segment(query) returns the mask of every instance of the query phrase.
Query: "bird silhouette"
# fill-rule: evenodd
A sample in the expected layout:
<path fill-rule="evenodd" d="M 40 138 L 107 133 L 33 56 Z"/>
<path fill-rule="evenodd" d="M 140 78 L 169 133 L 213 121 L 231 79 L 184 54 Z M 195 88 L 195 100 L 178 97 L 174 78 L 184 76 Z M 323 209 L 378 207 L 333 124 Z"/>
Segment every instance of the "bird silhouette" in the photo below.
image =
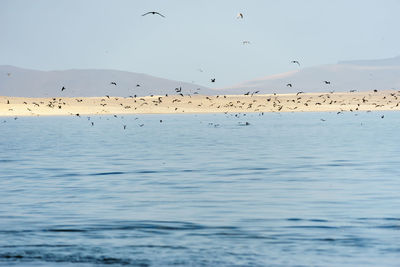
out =
<path fill-rule="evenodd" d="M 116 87 L 117 83 L 115 82 L 110 82 L 111 85 L 115 85 Z"/>
<path fill-rule="evenodd" d="M 325 79 L 324 83 L 328 85 L 328 84 L 332 84 L 331 83 L 330 81 L 326 81 Z"/>
<path fill-rule="evenodd" d="M 144 16 L 151 14 L 154 15 L 158 15 L 164 18 L 166 17 L 160 13 L 155 11 L 150 11 L 152 12 L 148 12 L 144 14 L 141 15 Z"/>
<path fill-rule="evenodd" d="M 290 87 L 292 87 L 292 85 L 293 84 L 289 83 L 285 86 Z"/>
<path fill-rule="evenodd" d="M 175 91 L 178 92 L 178 93 L 182 91 L 182 88 L 180 86 L 179 88 L 175 88 Z"/>
<path fill-rule="evenodd" d="M 61 90 L 62 91 L 64 91 L 66 88 L 63 86 Z"/>
<path fill-rule="evenodd" d="M 291 63 L 296 64 L 298 64 L 299 67 L 300 65 L 299 61 L 295 60 L 294 60 L 292 61 L 291 62 Z"/>
<path fill-rule="evenodd" d="M 214 83 L 216 79 L 214 78 L 212 78 L 211 81 L 212 82 Z"/>
<path fill-rule="evenodd" d="M 238 13 L 236 18 L 239 19 L 243 19 L 244 17 L 242 13 Z"/>

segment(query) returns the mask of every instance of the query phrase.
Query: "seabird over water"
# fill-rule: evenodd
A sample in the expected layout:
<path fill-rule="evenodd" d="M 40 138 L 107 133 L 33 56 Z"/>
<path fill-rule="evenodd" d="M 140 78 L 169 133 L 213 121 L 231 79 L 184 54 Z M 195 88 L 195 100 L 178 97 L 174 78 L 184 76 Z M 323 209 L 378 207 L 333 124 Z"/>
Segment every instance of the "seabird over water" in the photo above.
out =
<path fill-rule="evenodd" d="M 150 11 L 152 12 L 148 12 L 144 14 L 141 15 L 144 16 L 151 14 L 154 15 L 158 15 L 164 18 L 166 17 L 160 13 L 155 11 Z"/>
<path fill-rule="evenodd" d="M 291 62 L 291 63 L 296 64 L 298 64 L 299 67 L 300 65 L 299 61 L 295 60 L 294 60 L 292 61 Z"/>

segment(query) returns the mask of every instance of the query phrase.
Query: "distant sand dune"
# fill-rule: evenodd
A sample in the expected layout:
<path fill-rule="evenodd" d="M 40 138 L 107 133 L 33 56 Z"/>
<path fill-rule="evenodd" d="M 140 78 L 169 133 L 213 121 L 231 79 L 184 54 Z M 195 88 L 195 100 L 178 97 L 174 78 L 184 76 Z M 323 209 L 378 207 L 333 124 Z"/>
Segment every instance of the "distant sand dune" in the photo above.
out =
<path fill-rule="evenodd" d="M 226 95 L 214 96 L 190 95 L 151 96 L 131 98 L 111 97 L 64 98 L 66 97 L 45 98 L 0 97 L 0 116 L 33 116 L 56 115 L 65 115 L 114 114 L 177 113 L 221 113 L 226 112 L 231 113 L 246 112 L 313 112 L 332 111 L 330 112 L 389 110 L 400 110 L 400 91 L 384 91 L 374 92 L 369 92 L 335 93 L 310 93 L 266 95 Z"/>

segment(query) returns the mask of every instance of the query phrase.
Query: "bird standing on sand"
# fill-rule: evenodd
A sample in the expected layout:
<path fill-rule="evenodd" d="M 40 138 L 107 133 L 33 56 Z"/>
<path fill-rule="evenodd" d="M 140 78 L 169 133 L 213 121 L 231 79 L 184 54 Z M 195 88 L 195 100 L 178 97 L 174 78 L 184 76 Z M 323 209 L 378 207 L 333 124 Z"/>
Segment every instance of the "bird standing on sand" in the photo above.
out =
<path fill-rule="evenodd" d="M 164 18 L 166 17 L 160 13 L 155 11 L 150 11 L 152 12 L 148 12 L 144 14 L 141 15 L 144 16 L 151 14 L 154 15 L 158 15 Z"/>

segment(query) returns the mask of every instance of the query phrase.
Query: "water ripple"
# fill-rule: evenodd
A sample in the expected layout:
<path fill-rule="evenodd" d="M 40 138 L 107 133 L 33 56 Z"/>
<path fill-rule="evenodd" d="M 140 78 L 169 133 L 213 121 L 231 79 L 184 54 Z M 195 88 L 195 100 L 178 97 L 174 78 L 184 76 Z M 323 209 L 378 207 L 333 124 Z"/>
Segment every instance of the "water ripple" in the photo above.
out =
<path fill-rule="evenodd" d="M 112 175 L 116 175 L 125 174 L 125 172 L 101 172 L 99 173 L 92 173 L 87 175 L 90 176 L 101 176 Z"/>
<path fill-rule="evenodd" d="M 118 264 L 119 265 L 139 266 L 143 267 L 150 266 L 150 261 L 146 259 L 140 259 L 120 258 L 104 255 L 97 256 L 87 255 L 83 255 L 82 253 L 78 253 L 66 255 L 61 253 L 43 253 L 39 250 L 27 250 L 20 252 L 14 252 L 0 253 L 0 261 L 5 260 L 28 262 L 35 261 L 41 261 L 57 263 L 82 263 L 112 265 Z"/>

